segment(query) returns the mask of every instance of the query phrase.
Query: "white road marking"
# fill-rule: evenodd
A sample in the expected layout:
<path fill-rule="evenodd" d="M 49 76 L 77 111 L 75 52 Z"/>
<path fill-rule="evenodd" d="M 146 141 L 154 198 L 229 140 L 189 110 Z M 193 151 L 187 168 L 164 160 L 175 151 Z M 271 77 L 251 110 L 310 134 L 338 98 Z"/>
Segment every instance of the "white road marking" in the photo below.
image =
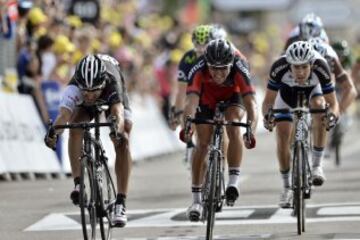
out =
<path fill-rule="evenodd" d="M 25 231 L 43 231 L 44 229 L 51 230 L 65 230 L 63 229 L 71 230 L 76 230 L 81 229 L 81 225 L 77 222 L 63 214 L 57 213 L 52 214 L 48 215 L 38 222 L 36 224 L 32 225 L 24 230 Z"/>
<path fill-rule="evenodd" d="M 224 208 L 222 213 L 216 214 L 216 225 L 235 225 L 258 224 L 288 224 L 296 222 L 296 218 L 291 216 L 292 209 L 280 209 L 275 206 L 246 206 L 241 207 Z M 149 209 L 147 210 L 140 210 L 128 211 L 129 221 L 126 228 L 155 227 L 195 226 L 204 226 L 203 222 L 196 223 L 190 222 L 186 219 L 185 214 L 186 209 Z M 313 211 L 312 218 L 308 217 L 306 222 L 325 222 L 348 221 L 360 221 L 360 203 L 336 203 L 332 204 L 327 204 L 307 205 L 307 211 Z M 52 213 L 25 229 L 24 231 L 42 231 L 65 230 L 77 230 L 81 229 L 81 224 L 67 216 L 78 216 L 79 212 L 73 213 Z"/>
<path fill-rule="evenodd" d="M 317 213 L 318 215 L 322 215 L 326 216 L 331 215 L 360 215 L 360 206 L 358 207 L 353 206 L 349 207 L 347 206 L 345 207 L 327 207 L 320 209 Z"/>

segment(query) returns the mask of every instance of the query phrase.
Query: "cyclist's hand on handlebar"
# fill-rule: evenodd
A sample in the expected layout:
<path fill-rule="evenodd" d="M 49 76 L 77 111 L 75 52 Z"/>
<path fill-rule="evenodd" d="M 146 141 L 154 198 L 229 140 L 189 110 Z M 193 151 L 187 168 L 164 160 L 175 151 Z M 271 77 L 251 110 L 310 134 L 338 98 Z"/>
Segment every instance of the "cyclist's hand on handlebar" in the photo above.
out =
<path fill-rule="evenodd" d="M 255 148 L 256 144 L 256 140 L 254 135 L 251 132 L 249 135 L 245 133 L 243 136 L 244 144 L 247 149 L 250 149 Z"/>
<path fill-rule="evenodd" d="M 51 127 L 50 126 L 44 138 L 44 141 L 47 147 L 52 148 L 50 149 L 56 150 L 56 146 L 58 139 L 58 134 L 56 134 L 55 130 Z"/>
<path fill-rule="evenodd" d="M 120 133 L 112 131 L 111 131 L 109 135 L 111 139 L 116 146 L 120 144 L 124 137 L 125 138 L 128 137 L 124 135 L 128 133 Z"/>
<path fill-rule="evenodd" d="M 266 129 L 271 132 L 273 129 L 275 125 L 275 120 L 273 116 L 269 114 L 265 114 L 264 117 L 263 122 L 265 129 Z"/>
<path fill-rule="evenodd" d="M 191 140 L 193 134 L 193 130 L 191 128 L 187 134 L 185 129 L 181 129 L 181 131 L 179 133 L 179 138 L 182 142 L 187 143 Z"/>
<path fill-rule="evenodd" d="M 181 121 L 181 119 L 180 121 L 183 111 L 181 110 L 175 110 L 177 109 L 173 106 L 170 111 L 168 123 L 170 128 L 173 130 L 177 130 L 176 129 L 179 125 Z"/>
<path fill-rule="evenodd" d="M 323 120 L 327 131 L 329 131 L 335 127 L 338 121 L 338 118 L 334 113 L 330 112 L 325 115 Z"/>

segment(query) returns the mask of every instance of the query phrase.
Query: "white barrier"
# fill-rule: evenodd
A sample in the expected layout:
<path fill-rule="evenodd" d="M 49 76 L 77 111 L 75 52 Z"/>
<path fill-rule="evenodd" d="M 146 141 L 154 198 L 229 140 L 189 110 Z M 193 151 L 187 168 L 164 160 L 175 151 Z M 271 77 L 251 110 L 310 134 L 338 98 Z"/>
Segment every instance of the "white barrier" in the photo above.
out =
<path fill-rule="evenodd" d="M 154 98 L 150 96 L 141 97 L 137 95 L 131 95 L 131 104 L 133 123 L 133 128 L 131 133 L 130 142 L 131 154 L 134 161 L 138 161 L 143 159 L 177 151 L 185 148 L 185 144 L 181 143 L 177 138 L 175 133 L 169 129 L 164 119 L 161 114 Z M 108 135 L 110 131 L 106 128 L 102 128 L 101 133 L 101 139 L 106 151 L 106 154 L 109 159 L 110 166 L 114 166 L 115 154 L 112 143 Z M 63 138 L 63 172 L 70 172 L 71 169 L 68 157 L 68 131 L 65 131 Z"/>
<path fill-rule="evenodd" d="M 46 173 L 50 172 L 54 173 L 61 172 L 61 167 L 54 152 L 44 146 L 43 140 L 45 132 L 45 129 L 41 121 L 33 101 L 31 97 L 17 94 L 0 93 L 0 173 L 20 173 L 24 172 L 29 173 Z"/>

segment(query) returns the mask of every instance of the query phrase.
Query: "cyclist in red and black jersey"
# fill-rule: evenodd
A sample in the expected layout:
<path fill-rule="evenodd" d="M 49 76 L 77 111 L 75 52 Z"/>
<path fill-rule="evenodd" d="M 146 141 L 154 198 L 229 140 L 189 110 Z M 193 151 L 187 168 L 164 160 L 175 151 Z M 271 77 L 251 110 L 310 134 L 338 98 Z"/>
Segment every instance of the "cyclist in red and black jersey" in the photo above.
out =
<path fill-rule="evenodd" d="M 240 121 L 243 117 L 246 109 L 248 121 L 250 120 L 253 133 L 255 132 L 257 121 L 257 104 L 254 96 L 255 90 L 250 76 L 249 67 L 245 58 L 239 54 L 235 54 L 235 50 L 228 41 L 220 39 L 210 41 L 207 47 L 204 56 L 199 59 L 189 73 L 189 85 L 187 89 L 187 96 L 184 116 L 189 116 L 199 118 L 212 119 L 214 114 L 215 107 L 218 102 L 223 101 L 227 102 L 228 106 L 225 112 L 225 119 L 231 121 Z M 204 177 L 204 165 L 213 130 L 212 126 L 202 124 L 196 125 L 197 139 L 197 145 L 194 151 L 192 162 L 192 186 L 193 202 L 188 211 L 188 216 L 192 216 L 191 220 L 195 221 L 199 220 L 203 209 L 201 197 L 201 189 Z M 229 170 L 229 180 L 226 190 L 226 197 L 228 201 L 234 202 L 239 197 L 239 180 L 243 141 L 240 135 L 240 129 L 236 127 L 227 127 L 226 130 L 229 140 L 227 155 Z M 250 139 L 244 138 L 246 147 L 251 148 L 255 147 L 255 139 L 253 134 Z M 185 141 L 191 136 L 185 136 Z M 198 215 L 198 219 L 193 217 Z"/>

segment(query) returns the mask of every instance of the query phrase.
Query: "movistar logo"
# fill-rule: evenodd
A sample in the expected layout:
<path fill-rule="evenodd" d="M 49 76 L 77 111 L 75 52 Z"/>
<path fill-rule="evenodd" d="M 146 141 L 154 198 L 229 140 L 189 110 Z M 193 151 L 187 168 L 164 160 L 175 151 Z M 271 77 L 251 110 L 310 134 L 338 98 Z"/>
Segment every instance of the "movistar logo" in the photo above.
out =
<path fill-rule="evenodd" d="M 197 59 L 196 55 L 195 54 L 193 55 L 189 55 L 185 57 L 185 63 L 189 64 L 193 64 Z"/>

